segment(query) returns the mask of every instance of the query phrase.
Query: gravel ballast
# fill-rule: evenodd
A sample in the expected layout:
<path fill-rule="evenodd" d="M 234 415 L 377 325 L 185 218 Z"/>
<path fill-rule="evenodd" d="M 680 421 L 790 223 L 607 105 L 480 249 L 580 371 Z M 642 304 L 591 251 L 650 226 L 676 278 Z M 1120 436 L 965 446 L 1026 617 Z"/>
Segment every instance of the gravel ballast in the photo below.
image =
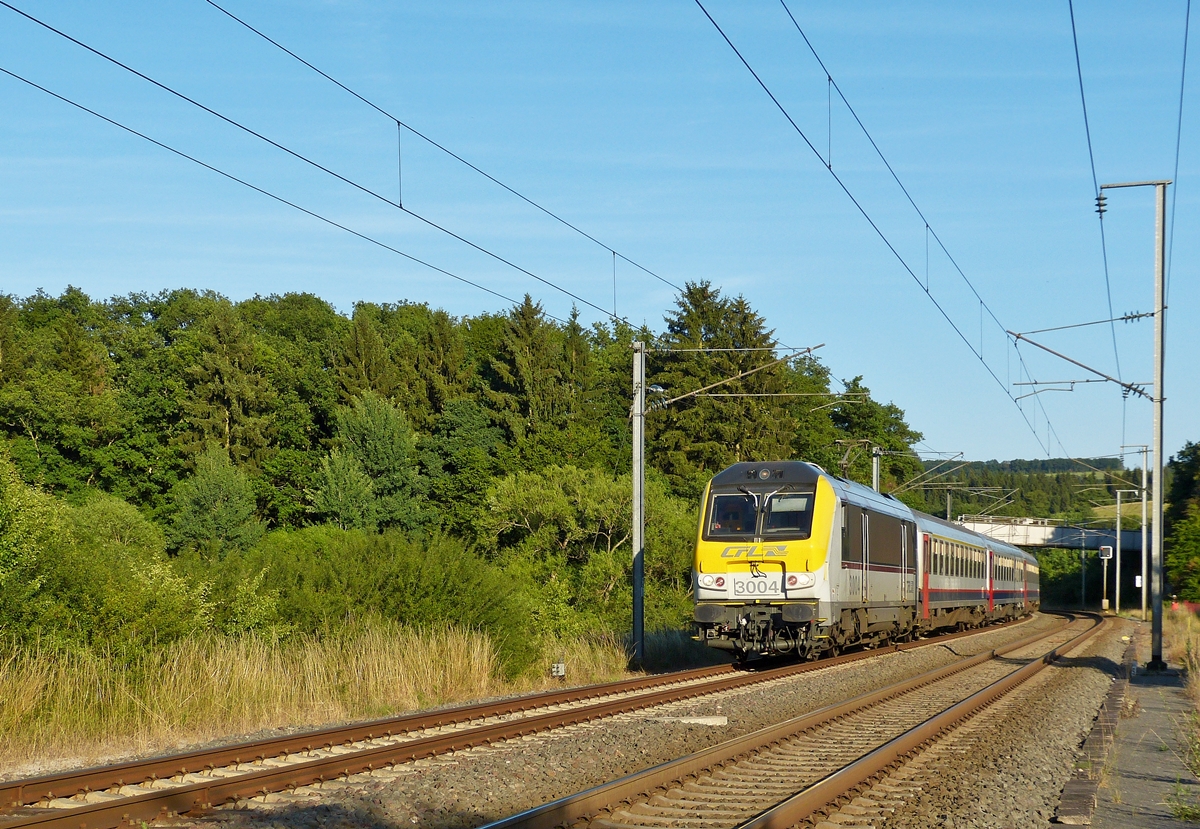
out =
<path fill-rule="evenodd" d="M 882 653 L 878 657 L 738 690 L 658 707 L 403 766 L 287 794 L 272 795 L 237 809 L 222 809 L 203 820 L 232 828 L 265 826 L 314 827 L 347 826 L 404 826 L 450 829 L 473 827 L 742 735 L 841 700 L 888 685 L 1060 624 L 1055 617 L 1038 617 L 1026 624 L 908 651 Z"/>
<path fill-rule="evenodd" d="M 1133 625 L 1116 620 L 1111 627 L 980 713 L 947 738 L 924 750 L 891 774 L 864 786 L 851 806 L 825 822 L 812 820 L 820 828 L 863 826 L 909 829 L 951 826 L 978 829 L 1020 829 L 1050 826 L 1063 786 L 1071 776 L 1083 741 L 1120 665 Z"/>

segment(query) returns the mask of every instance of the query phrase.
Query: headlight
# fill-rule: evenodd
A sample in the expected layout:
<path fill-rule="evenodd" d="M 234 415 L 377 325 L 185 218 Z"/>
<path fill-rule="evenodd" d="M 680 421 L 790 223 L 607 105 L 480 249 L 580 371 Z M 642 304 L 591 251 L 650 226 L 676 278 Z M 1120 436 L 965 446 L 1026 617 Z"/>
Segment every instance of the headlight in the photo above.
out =
<path fill-rule="evenodd" d="M 701 586 L 706 587 L 712 587 L 715 581 L 715 577 L 710 574 L 705 574 L 700 577 L 700 582 Z"/>
<path fill-rule="evenodd" d="M 815 584 L 815 578 L 813 574 L 809 573 L 790 574 L 787 579 L 787 583 L 788 587 L 800 588 L 809 587 Z"/>

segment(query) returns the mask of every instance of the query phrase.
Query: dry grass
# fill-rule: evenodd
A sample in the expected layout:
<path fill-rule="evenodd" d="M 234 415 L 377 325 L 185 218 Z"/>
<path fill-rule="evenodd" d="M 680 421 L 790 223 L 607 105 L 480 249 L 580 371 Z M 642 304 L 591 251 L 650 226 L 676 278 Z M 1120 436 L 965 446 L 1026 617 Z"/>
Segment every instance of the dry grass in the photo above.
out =
<path fill-rule="evenodd" d="M 158 751 L 280 727 L 311 727 L 348 720 L 385 716 L 430 707 L 555 686 L 561 681 L 550 679 L 550 662 L 566 661 L 568 684 L 581 685 L 628 676 L 625 647 L 617 636 L 547 642 L 541 659 L 526 675 L 510 682 L 503 680 L 495 647 L 484 634 L 453 629 L 420 631 L 379 623 L 324 637 L 303 637 L 278 643 L 255 637 L 199 636 L 183 640 L 132 660 L 48 647 L 0 652 L 0 775 L 7 776 Z"/>
<path fill-rule="evenodd" d="M 314 727 L 343 721 L 392 715 L 417 709 L 551 687 L 596 683 L 629 677 L 627 645 L 619 636 L 602 636 L 544 642 L 541 657 L 522 678 L 504 681 L 496 650 L 485 634 L 454 629 L 419 631 L 381 622 L 340 633 L 274 642 L 256 637 L 196 636 L 147 653 L 133 660 L 47 646 L 23 650 L 0 650 L 0 777 L 18 776 L 184 747 L 280 727 Z M 714 659 L 685 635 L 651 634 L 646 652 L 651 670 L 670 670 Z M 550 678 L 551 662 L 566 662 L 566 681 Z"/>
<path fill-rule="evenodd" d="M 288 725 L 315 724 L 382 715 L 496 694 L 503 691 L 495 650 L 485 635 L 460 630 L 413 631 L 393 626 L 379 625 L 323 638 L 302 638 L 279 644 L 252 637 L 197 636 L 151 652 L 131 662 L 84 652 L 49 649 L 10 652 L 0 657 L 0 768 L 11 769 L 35 756 L 42 763 L 95 761 L 108 756 L 174 748 L 190 743 Z"/>
<path fill-rule="evenodd" d="M 544 687 L 548 685 L 552 662 L 564 662 L 566 667 L 566 678 L 554 682 L 573 686 L 592 684 L 628 677 L 628 657 L 623 642 L 619 637 L 606 635 L 573 639 L 549 639 L 543 645 L 541 658 L 534 671 L 516 683 L 521 690 Z"/>
<path fill-rule="evenodd" d="M 1200 620 L 1193 612 L 1167 610 L 1164 615 L 1163 634 L 1164 659 L 1170 664 L 1181 664 L 1186 672 L 1187 689 L 1195 708 L 1189 722 L 1186 762 L 1193 773 L 1200 773 Z M 1200 814 L 1194 805 L 1188 807 L 1190 817 L 1184 817 L 1179 802 L 1172 802 L 1173 813 L 1180 819 L 1195 820 Z"/>
<path fill-rule="evenodd" d="M 1195 614 L 1185 611 L 1176 611 L 1166 610 L 1163 619 L 1163 640 L 1164 660 L 1171 664 L 1181 664 L 1187 671 L 1190 689 L 1194 698 L 1200 703 L 1200 684 L 1192 684 L 1200 682 L 1200 621 Z"/>

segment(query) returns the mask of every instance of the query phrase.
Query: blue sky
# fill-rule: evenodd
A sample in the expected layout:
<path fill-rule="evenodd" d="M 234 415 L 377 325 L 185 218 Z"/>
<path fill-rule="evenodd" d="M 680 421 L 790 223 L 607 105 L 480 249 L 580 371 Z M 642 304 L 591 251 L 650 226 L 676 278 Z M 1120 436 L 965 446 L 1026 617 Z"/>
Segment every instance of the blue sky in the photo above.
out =
<path fill-rule="evenodd" d="M 778 2 L 704 4 L 916 274 L 911 277 L 753 79 L 695 3 L 407 3 L 226 1 L 228 8 L 383 108 L 559 214 L 621 254 L 674 282 L 705 279 L 749 299 L 788 346 L 826 344 L 819 354 L 837 378 L 862 375 L 876 396 L 901 406 L 930 449 L 987 458 L 1105 455 L 1150 439 L 1150 406 L 1105 383 L 1012 403 L 1005 392 L 1027 377 L 1015 350 L 932 239 L 927 261 L 925 226 L 854 123 Z M 1004 328 L 1023 331 L 1108 318 L 1108 305 L 1067 3 L 805 3 L 793 0 L 790 9 L 938 236 Z M 184 286 L 213 289 L 234 298 L 291 291 L 312 291 L 346 312 L 358 301 L 421 301 L 459 315 L 502 310 L 505 302 L 364 242 L 189 163 L 5 76 L 0 80 L 0 291 L 21 296 L 76 285 L 95 298 Z M 390 199 L 397 198 L 397 131 L 393 123 L 201 1 L 107 4 L 18 0 L 14 5 Z M 239 131 L 0 7 L 0 66 L 321 214 L 510 297 L 531 293 L 555 316 L 567 316 L 574 300 Z M 1150 4 L 1078 3 L 1076 17 L 1098 178 L 1103 183 L 1173 176 L 1185 0 Z M 580 237 L 409 134 L 403 140 L 404 205 L 605 309 L 613 307 L 613 259 L 608 249 Z M 1168 330 L 1166 442 L 1168 453 L 1200 437 L 1197 314 L 1198 121 L 1191 88 L 1184 109 Z M 1106 223 L 1113 312 L 1152 311 L 1153 191 L 1111 193 Z M 660 328 L 674 290 L 618 260 L 615 305 L 619 315 Z M 1111 375 L 1118 372 L 1108 325 L 1034 336 Z M 1122 378 L 1152 380 L 1152 324 L 1145 321 L 1115 328 Z M 1035 380 L 1083 379 L 1082 371 L 1022 345 L 1024 365 Z M 961 339 L 920 286 L 928 289 L 962 333 Z M 602 315 L 583 305 L 586 322 Z"/>

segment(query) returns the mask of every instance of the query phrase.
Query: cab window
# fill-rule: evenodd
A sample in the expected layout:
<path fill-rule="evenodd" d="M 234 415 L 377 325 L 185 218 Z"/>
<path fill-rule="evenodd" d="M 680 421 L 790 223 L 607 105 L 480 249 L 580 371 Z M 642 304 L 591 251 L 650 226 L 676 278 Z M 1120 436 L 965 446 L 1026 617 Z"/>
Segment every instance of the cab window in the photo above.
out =
<path fill-rule="evenodd" d="M 713 497 L 706 534 L 710 537 L 753 537 L 756 527 L 757 514 L 755 500 L 751 495 L 739 493 L 737 494 L 718 494 Z"/>
<path fill-rule="evenodd" d="M 813 495 L 809 493 L 777 493 L 768 499 L 762 530 L 762 536 L 786 536 L 793 539 L 806 539 L 810 535 L 813 516 Z"/>

